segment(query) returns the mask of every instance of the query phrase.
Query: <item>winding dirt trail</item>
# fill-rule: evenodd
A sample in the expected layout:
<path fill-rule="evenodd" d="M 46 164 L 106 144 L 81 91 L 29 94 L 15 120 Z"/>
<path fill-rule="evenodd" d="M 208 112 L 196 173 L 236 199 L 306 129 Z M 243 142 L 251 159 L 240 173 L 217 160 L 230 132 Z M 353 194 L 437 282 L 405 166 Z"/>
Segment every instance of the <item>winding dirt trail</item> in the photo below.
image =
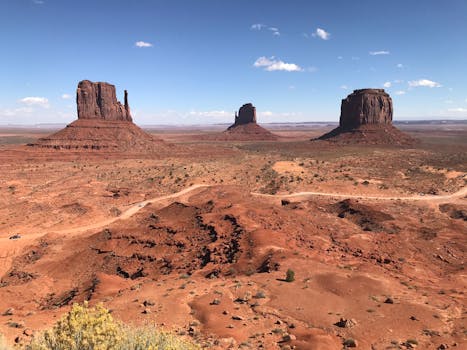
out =
<path fill-rule="evenodd" d="M 431 202 L 449 202 L 467 196 L 467 186 L 454 193 L 446 195 L 427 195 L 423 196 L 419 195 L 413 196 L 382 196 L 364 195 L 346 194 L 326 192 L 299 192 L 288 194 L 265 194 L 253 192 L 251 194 L 258 197 L 279 198 L 285 199 L 288 198 L 293 198 L 308 197 L 319 196 L 339 198 L 365 199 L 386 200 L 420 201 Z"/>

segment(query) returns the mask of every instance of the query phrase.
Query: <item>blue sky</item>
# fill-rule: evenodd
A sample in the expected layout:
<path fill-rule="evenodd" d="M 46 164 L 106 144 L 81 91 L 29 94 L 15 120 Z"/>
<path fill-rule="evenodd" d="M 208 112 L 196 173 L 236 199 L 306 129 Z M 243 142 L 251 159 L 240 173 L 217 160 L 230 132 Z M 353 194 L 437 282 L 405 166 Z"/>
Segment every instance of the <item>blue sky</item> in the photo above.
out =
<path fill-rule="evenodd" d="M 322 1 L 302 0 L 146 0 L 130 1 L 108 0 L 0 0 L 0 43 L 1 47 L 0 124 L 68 123 L 76 118 L 75 93 L 78 81 L 85 79 L 110 82 L 116 85 L 118 98 L 123 99 L 123 89 L 127 89 L 134 119 L 138 124 L 198 124 L 232 122 L 234 113 L 243 103 L 252 102 L 257 108 L 259 122 L 339 121 L 340 101 L 354 89 L 369 87 L 385 88 L 393 98 L 395 114 L 393 119 L 467 118 L 467 0 L 461 0 Z"/>

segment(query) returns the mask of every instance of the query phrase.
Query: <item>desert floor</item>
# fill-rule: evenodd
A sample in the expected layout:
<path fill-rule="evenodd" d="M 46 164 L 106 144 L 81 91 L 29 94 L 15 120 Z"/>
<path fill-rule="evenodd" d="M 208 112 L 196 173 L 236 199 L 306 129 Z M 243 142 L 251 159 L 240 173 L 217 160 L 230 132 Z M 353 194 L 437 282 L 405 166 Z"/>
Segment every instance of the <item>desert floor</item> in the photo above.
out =
<path fill-rule="evenodd" d="M 422 349 L 438 349 L 442 344 L 457 349 L 467 349 L 465 257 L 467 245 L 467 125 L 426 125 L 399 126 L 421 141 L 410 147 L 370 146 L 343 146 L 309 140 L 329 130 L 330 126 L 277 127 L 271 130 L 281 138 L 274 142 L 208 142 L 204 135 L 219 132 L 223 128 L 150 130 L 173 146 L 173 151 L 159 154 L 108 154 L 101 152 L 37 151 L 22 145 L 48 134 L 51 130 L 0 129 L 0 332 L 11 342 L 26 343 L 33 333 L 50 326 L 76 302 L 103 303 L 117 319 L 136 324 L 153 324 L 191 338 L 211 349 L 341 349 L 353 339 L 359 349 L 406 349 L 417 345 Z M 295 281 L 284 281 L 288 268 L 294 271 Z"/>

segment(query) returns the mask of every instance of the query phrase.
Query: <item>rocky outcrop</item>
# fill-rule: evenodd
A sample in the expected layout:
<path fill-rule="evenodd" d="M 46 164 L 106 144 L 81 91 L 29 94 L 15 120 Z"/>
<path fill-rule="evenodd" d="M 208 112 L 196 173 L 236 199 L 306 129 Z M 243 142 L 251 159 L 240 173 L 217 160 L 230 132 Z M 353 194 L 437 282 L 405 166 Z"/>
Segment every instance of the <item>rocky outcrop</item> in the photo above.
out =
<path fill-rule="evenodd" d="M 128 100 L 128 94 L 125 89 L 124 95 L 124 106 L 117 100 L 115 86 L 105 82 L 92 82 L 88 80 L 82 80 L 78 85 L 76 97 L 78 117 L 78 119 L 98 119 L 112 121 L 132 121 Z"/>
<path fill-rule="evenodd" d="M 342 100 L 341 108 L 340 125 L 341 129 L 349 130 L 357 127 L 361 125 L 372 124 L 392 124 L 393 111 L 392 100 L 390 96 L 382 89 L 360 89 L 355 91 Z"/>
<path fill-rule="evenodd" d="M 359 143 L 370 144 L 387 144 L 402 145 L 414 143 L 414 139 L 403 133 L 392 125 L 393 111 L 392 98 L 382 89 L 360 89 L 355 91 L 342 100 L 339 126 L 328 133 L 320 137 L 319 140 L 326 140 L 343 144 Z"/>
<path fill-rule="evenodd" d="M 248 103 L 243 105 L 235 115 L 235 121 L 222 135 L 216 136 L 216 140 L 233 141 L 275 140 L 278 137 L 256 123 L 256 108 L 250 103 Z"/>
<path fill-rule="evenodd" d="M 71 123 L 65 128 L 49 136 L 40 139 L 35 143 L 27 145 L 32 147 L 57 150 L 120 152 L 131 153 L 159 153 L 168 146 L 161 140 L 145 132 L 132 122 L 128 100 L 128 94 L 125 89 L 124 101 L 123 105 L 117 100 L 115 86 L 104 82 L 92 82 L 88 80 L 82 80 L 78 85 L 76 96 L 78 119 Z"/>
<path fill-rule="evenodd" d="M 242 106 L 239 110 L 238 114 L 236 113 L 235 117 L 235 121 L 233 125 L 230 127 L 251 123 L 256 123 L 256 109 L 251 103 L 247 103 Z"/>

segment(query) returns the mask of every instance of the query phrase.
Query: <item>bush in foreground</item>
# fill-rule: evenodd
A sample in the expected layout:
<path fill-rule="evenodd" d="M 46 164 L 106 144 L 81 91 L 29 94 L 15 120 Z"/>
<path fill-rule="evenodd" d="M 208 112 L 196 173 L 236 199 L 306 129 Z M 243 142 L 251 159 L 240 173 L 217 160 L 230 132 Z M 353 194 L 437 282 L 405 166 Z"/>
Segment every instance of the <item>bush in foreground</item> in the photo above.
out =
<path fill-rule="evenodd" d="M 86 303 L 82 305 L 75 304 L 70 311 L 50 330 L 44 332 L 39 336 L 34 338 L 26 348 L 28 350 L 141 350 L 193 350 L 200 348 L 196 345 L 182 339 L 173 334 L 156 330 L 152 327 L 132 328 L 124 325 L 114 320 L 107 309 L 101 305 L 91 308 Z"/>

